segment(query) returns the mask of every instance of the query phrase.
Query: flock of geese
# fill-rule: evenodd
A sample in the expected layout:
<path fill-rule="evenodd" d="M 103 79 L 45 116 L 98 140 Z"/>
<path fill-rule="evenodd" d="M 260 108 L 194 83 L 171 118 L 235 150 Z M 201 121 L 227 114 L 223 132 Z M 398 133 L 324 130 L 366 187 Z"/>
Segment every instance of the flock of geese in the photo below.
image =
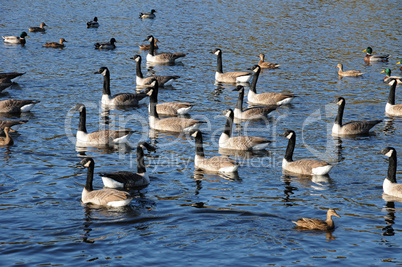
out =
<path fill-rule="evenodd" d="M 234 173 L 238 171 L 239 163 L 227 156 L 206 157 L 204 153 L 202 132 L 198 128 L 205 122 L 177 115 L 189 114 L 193 104 L 182 102 L 158 102 L 159 87 L 171 86 L 180 76 L 144 76 L 141 69 L 142 57 L 136 54 L 132 59 L 136 62 L 136 86 L 144 88 L 141 92 L 112 94 L 110 86 L 110 70 L 105 66 L 94 72 L 103 76 L 103 92 L 101 100 L 102 107 L 136 106 L 149 98 L 149 127 L 154 130 L 189 134 L 194 137 L 195 147 L 194 167 L 209 173 Z M 219 83 L 235 84 L 238 97 L 235 107 L 224 111 L 226 121 L 224 129 L 219 139 L 219 148 L 239 151 L 257 151 L 266 149 L 272 141 L 262 137 L 244 135 L 232 136 L 234 120 L 262 119 L 281 105 L 289 104 L 297 96 L 290 93 L 268 92 L 257 93 L 256 86 L 261 70 L 278 68 L 280 64 L 266 62 L 264 53 L 259 54 L 260 61 L 248 71 L 223 72 L 222 50 L 217 48 L 211 52 L 217 56 L 217 66 L 214 80 Z M 84 158 L 80 163 L 87 171 L 87 177 L 81 198 L 83 203 L 114 207 L 129 205 L 133 197 L 129 190 L 139 190 L 151 183 L 144 164 L 144 149 L 151 151 L 156 149 L 145 141 L 137 144 L 137 172 L 121 171 L 100 174 L 105 188 L 94 191 L 93 184 L 95 161 L 91 158 Z M 76 135 L 76 146 L 111 146 L 128 142 L 133 132 L 129 129 L 112 130 L 108 129 L 88 132 L 86 126 L 86 106 L 78 103 L 73 109 L 79 112 L 79 123 Z M 327 162 L 315 159 L 306 159 L 294 160 L 293 155 L 296 144 L 296 133 L 292 130 L 286 130 L 282 135 L 289 140 L 282 163 L 283 171 L 298 175 L 327 175 L 333 166 Z M 332 130 L 334 136 L 368 135 L 372 128 L 383 120 L 342 122 L 346 101 L 342 96 L 333 101 L 339 106 Z M 386 194 L 402 198 L 402 185 L 396 182 L 397 153 L 393 147 L 387 147 L 381 152 L 389 158 L 388 174 L 383 184 L 383 190 Z M 140 45 L 140 50 L 149 50 L 145 61 L 160 64 L 173 64 L 179 59 L 185 57 L 186 53 L 156 53 L 158 40 L 151 35 L 145 39 L 150 45 Z M 402 116 L 402 104 L 395 104 L 396 85 L 402 82 L 402 77 L 391 76 L 391 69 L 386 68 L 384 82 L 391 85 L 385 111 L 390 116 Z M 332 209 L 328 209 L 326 220 L 303 218 L 294 222 L 298 227 L 305 229 L 330 230 L 335 228 L 332 216 L 340 216 Z M 40 101 L 7 99 L 0 101 L 0 113 L 17 113 L 29 112 Z M 13 145 L 13 140 L 9 133 L 27 121 L 7 120 L 0 120 L 0 145 Z M 371 47 L 367 47 L 364 62 L 388 62 L 389 55 L 374 55 Z M 4 42 L 24 45 L 28 36 L 26 32 L 22 32 L 20 36 L 3 36 Z M 357 77 L 363 75 L 361 71 L 349 70 L 343 71 L 343 64 L 337 64 L 339 76 L 350 76 Z M 1 84 L 13 83 L 10 81 L 24 73 L 0 73 Z M 108 43 L 95 43 L 95 49 L 114 49 L 116 41 L 113 37 Z M 251 83 L 247 96 L 247 101 L 254 106 L 243 110 L 245 83 Z M 44 47 L 64 48 L 65 39 L 61 38 L 59 42 L 45 43 Z M 154 19 L 156 10 L 146 13 L 140 13 L 140 19 Z M 42 22 L 39 27 L 30 27 L 28 32 L 44 32 L 46 24 Z M 98 17 L 86 23 L 88 28 L 99 28 Z"/>

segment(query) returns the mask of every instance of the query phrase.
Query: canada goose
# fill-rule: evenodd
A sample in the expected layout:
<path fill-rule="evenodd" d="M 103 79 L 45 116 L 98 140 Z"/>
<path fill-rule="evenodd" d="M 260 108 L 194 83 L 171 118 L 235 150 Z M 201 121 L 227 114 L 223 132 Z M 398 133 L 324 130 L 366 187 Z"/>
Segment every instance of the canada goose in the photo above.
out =
<path fill-rule="evenodd" d="M 99 26 L 98 18 L 97 17 L 93 17 L 95 18 L 91 21 L 88 21 L 87 24 L 87 28 L 98 28 Z"/>
<path fill-rule="evenodd" d="M 248 72 L 229 72 L 223 73 L 222 60 L 222 53 L 221 49 L 216 49 L 211 52 L 217 56 L 217 69 L 215 74 L 215 78 L 216 82 L 229 83 L 245 83 L 249 82 L 252 76 L 252 73 Z"/>
<path fill-rule="evenodd" d="M 84 158 L 79 164 L 88 169 L 87 174 L 87 178 L 86 183 L 82 192 L 81 201 L 85 204 L 89 203 L 102 206 L 119 207 L 129 205 L 129 204 L 133 198 L 131 197 L 130 193 L 114 189 L 107 189 L 93 190 L 93 180 L 95 163 L 92 158 Z"/>
<path fill-rule="evenodd" d="M 150 12 L 146 12 L 142 13 L 142 11 L 139 15 L 139 18 L 144 19 L 152 19 L 156 17 L 157 16 L 153 13 L 156 13 L 156 10 L 152 9 Z"/>
<path fill-rule="evenodd" d="M 146 97 L 147 97 L 147 94 L 143 93 L 122 93 L 111 96 L 110 85 L 110 73 L 107 67 L 102 67 L 96 72 L 93 73 L 96 74 L 102 74 L 103 76 L 103 93 L 101 101 L 102 105 L 107 106 L 138 106 L 139 102 L 140 101 Z"/>
<path fill-rule="evenodd" d="M 20 125 L 25 123 L 28 121 L 26 120 L 0 120 L 0 136 L 3 136 L 5 127 L 13 127 L 13 130 L 17 130 L 20 126 Z"/>
<path fill-rule="evenodd" d="M 12 85 L 14 83 L 10 80 L 12 79 L 6 78 L 2 78 L 4 79 L 0 79 L 0 92 L 4 91 L 6 89 Z"/>
<path fill-rule="evenodd" d="M 147 149 L 149 151 L 153 151 L 156 149 L 144 141 L 137 144 L 137 173 L 132 172 L 128 171 L 120 171 L 108 173 L 101 173 L 99 174 L 102 178 L 103 183 L 105 187 L 112 188 L 138 189 L 147 186 L 150 182 L 149 176 L 146 172 L 146 169 L 144 161 L 144 153 L 143 149 Z"/>
<path fill-rule="evenodd" d="M 4 128 L 5 137 L 1 136 L 0 137 L 0 146 L 11 145 L 15 144 L 14 143 L 13 140 L 9 134 L 9 132 L 14 132 L 14 130 L 7 126 L 7 127 Z"/>
<path fill-rule="evenodd" d="M 326 221 L 319 219 L 301 218 L 297 221 L 293 221 L 291 222 L 295 223 L 298 227 L 313 230 L 320 230 L 324 231 L 333 230 L 335 227 L 334 221 L 332 220 L 332 216 L 342 217 L 338 215 L 334 209 L 329 209 L 327 212 L 327 217 Z"/>
<path fill-rule="evenodd" d="M 26 42 L 26 41 L 25 37 L 29 38 L 29 37 L 26 32 L 22 32 L 19 37 L 17 36 L 2 36 L 3 40 L 5 43 L 16 44 L 25 44 Z"/>
<path fill-rule="evenodd" d="M 229 173 L 236 172 L 239 166 L 237 162 L 233 160 L 226 156 L 216 156 L 209 158 L 205 158 L 204 152 L 203 145 L 202 133 L 197 130 L 191 134 L 195 139 L 195 150 L 196 152 L 194 162 L 195 168 L 203 170 L 217 173 L 221 172 L 222 173 Z"/>
<path fill-rule="evenodd" d="M 388 68 L 382 71 L 381 72 L 381 73 L 385 73 L 386 75 L 383 80 L 386 83 L 390 84 L 390 83 L 394 78 L 398 84 L 401 83 L 402 83 L 402 77 L 400 76 L 392 76 L 391 73 L 392 73 L 390 68 L 389 70 Z"/>
<path fill-rule="evenodd" d="M 152 83 L 153 79 L 157 79 L 159 87 L 162 87 L 170 85 L 177 79 L 181 77 L 179 76 L 158 76 L 144 77 L 141 70 L 141 65 L 142 57 L 139 55 L 135 55 L 132 59 L 136 60 L 136 82 L 137 86 L 148 86 Z"/>
<path fill-rule="evenodd" d="M 234 111 L 234 118 L 239 119 L 257 119 L 265 117 L 271 112 L 275 110 L 277 107 L 276 105 L 266 106 L 253 107 L 243 110 L 244 88 L 242 85 L 238 85 L 235 90 L 235 91 L 239 91 L 239 94 L 237 102 Z"/>
<path fill-rule="evenodd" d="M 276 63 L 265 62 L 264 59 L 265 59 L 265 55 L 262 53 L 259 54 L 260 59 L 258 65 L 262 68 L 268 68 L 270 69 L 279 68 L 280 65 Z"/>
<path fill-rule="evenodd" d="M 42 22 L 39 27 L 31 27 L 29 28 L 29 32 L 44 32 L 47 30 L 43 27 L 48 26 L 43 22 Z"/>
<path fill-rule="evenodd" d="M 111 50 L 116 48 L 116 47 L 115 43 L 118 42 L 114 39 L 116 38 L 111 38 L 109 42 L 97 43 L 94 44 L 96 50 L 97 49 L 102 49 Z"/>
<path fill-rule="evenodd" d="M 232 133 L 234 114 L 232 109 L 225 110 L 225 115 L 227 118 L 224 130 L 219 139 L 219 147 L 224 149 L 241 150 L 262 150 L 266 148 L 272 141 L 265 138 L 260 137 L 248 136 L 241 136 L 231 137 Z"/>
<path fill-rule="evenodd" d="M 199 128 L 202 122 L 194 119 L 174 117 L 160 119 L 157 110 L 158 81 L 154 80 L 152 84 L 153 87 L 146 93 L 150 96 L 149 113 L 149 124 L 151 129 L 163 131 L 174 132 L 189 132 Z"/>
<path fill-rule="evenodd" d="M 389 56 L 391 55 L 373 55 L 372 53 L 373 51 L 371 47 L 367 47 L 363 52 L 366 52 L 366 56 L 365 56 L 364 60 L 366 63 L 375 62 L 388 62 Z"/>
<path fill-rule="evenodd" d="M 55 42 L 50 42 L 43 45 L 43 47 L 59 48 L 63 48 L 65 47 L 64 42 L 68 42 L 63 38 L 60 38 L 59 41 L 59 43 Z"/>
<path fill-rule="evenodd" d="M 338 75 L 343 77 L 348 76 L 357 77 L 362 75 L 364 74 L 360 71 L 356 70 L 351 70 L 343 71 L 343 64 L 339 63 L 337 65 L 338 71 Z"/>
<path fill-rule="evenodd" d="M 261 70 L 261 66 L 255 65 L 251 68 L 254 73 L 254 77 L 249 90 L 248 97 L 248 101 L 255 104 L 268 105 L 282 105 L 287 104 L 291 102 L 295 96 L 294 94 L 286 93 L 282 93 L 270 92 L 257 94 L 256 87 L 256 86 L 259 76 Z"/>
<path fill-rule="evenodd" d="M 288 130 L 282 135 L 289 139 L 285 155 L 282 162 L 282 169 L 290 172 L 305 175 L 325 175 L 329 173 L 333 166 L 326 162 L 313 159 L 304 159 L 293 161 L 293 154 L 295 146 L 296 140 L 296 134 L 293 130 Z"/>
<path fill-rule="evenodd" d="M 20 76 L 24 75 L 26 73 L 24 72 L 25 73 L 15 72 L 0 72 L 0 79 L 2 79 L 7 78 L 11 80 Z"/>
<path fill-rule="evenodd" d="M 388 195 L 394 196 L 400 198 L 402 198 L 402 184 L 398 184 L 396 179 L 397 163 L 397 154 L 396 150 L 392 147 L 386 147 L 380 152 L 385 156 L 389 157 L 389 164 L 387 176 L 383 183 L 383 192 Z"/>
<path fill-rule="evenodd" d="M 87 132 L 86 125 L 86 109 L 85 105 L 81 104 L 77 104 L 74 108 L 74 110 L 80 111 L 79 126 L 76 136 L 77 139 L 76 144 L 78 146 L 87 146 L 85 145 L 94 146 L 111 146 L 118 143 L 127 143 L 129 138 L 133 132 L 129 129 L 115 130 L 101 130 L 90 133 Z"/>
<path fill-rule="evenodd" d="M 335 119 L 335 122 L 332 129 L 332 135 L 351 135 L 368 134 L 371 128 L 372 128 L 377 124 L 381 122 L 383 120 L 361 121 L 352 121 L 345 124 L 342 124 L 343 115 L 345 104 L 345 99 L 342 97 L 340 97 L 335 100 L 335 103 L 339 106 L 337 115 Z"/>
<path fill-rule="evenodd" d="M 1 100 L 0 103 L 0 113 L 18 113 L 29 112 L 35 105 L 36 104 L 40 102 L 39 100 L 22 100 L 8 99 L 6 100 Z"/>
<path fill-rule="evenodd" d="M 149 50 L 150 48 L 150 44 L 146 44 L 148 45 L 139 45 L 140 50 Z M 157 43 L 161 43 L 160 42 L 157 38 L 154 38 L 154 49 L 159 49 L 159 48 L 157 44 Z"/>
<path fill-rule="evenodd" d="M 393 116 L 402 116 L 402 104 L 395 104 L 395 92 L 397 83 L 394 78 L 390 83 L 391 85 L 387 103 L 385 108 L 385 112 L 390 115 Z"/>
<path fill-rule="evenodd" d="M 146 58 L 148 62 L 159 63 L 168 63 L 170 64 L 175 63 L 175 60 L 182 57 L 184 57 L 187 55 L 184 53 L 172 53 L 164 52 L 166 53 L 155 54 L 155 48 L 154 43 L 155 43 L 154 39 L 156 39 L 151 35 L 144 40 L 145 41 L 149 41 L 150 43 L 150 48 Z"/>

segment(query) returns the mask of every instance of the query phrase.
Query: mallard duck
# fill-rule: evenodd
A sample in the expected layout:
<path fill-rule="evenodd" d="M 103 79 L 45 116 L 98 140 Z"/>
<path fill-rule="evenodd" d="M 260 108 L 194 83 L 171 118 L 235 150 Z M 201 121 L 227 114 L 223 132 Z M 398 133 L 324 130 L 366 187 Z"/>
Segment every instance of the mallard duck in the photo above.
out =
<path fill-rule="evenodd" d="M 63 38 L 60 38 L 59 41 L 59 43 L 55 42 L 49 42 L 43 45 L 43 47 L 59 48 L 63 48 L 65 47 L 64 42 L 68 42 Z"/>
<path fill-rule="evenodd" d="M 390 55 L 373 55 L 372 53 L 373 51 L 371 47 L 367 47 L 363 52 L 366 52 L 366 55 L 364 59 L 366 63 L 375 62 L 388 62 L 388 60 Z"/>
<path fill-rule="evenodd" d="M 392 70 L 388 68 L 382 71 L 381 72 L 381 73 L 385 73 L 386 75 L 383 80 L 386 84 L 387 82 L 389 85 L 392 80 L 396 80 L 397 84 L 402 83 L 402 77 L 400 76 L 391 76 L 392 71 L 390 71 Z"/>
<path fill-rule="evenodd" d="M 139 14 L 139 18 L 144 19 L 152 19 L 156 17 L 157 16 L 153 13 L 156 13 L 156 10 L 152 9 L 150 12 L 146 12 L 142 13 Z"/>
<path fill-rule="evenodd" d="M 174 64 L 176 60 L 177 59 L 183 57 L 187 56 L 186 55 L 185 53 L 172 53 L 166 52 L 158 54 L 155 53 L 155 43 L 154 39 L 156 39 L 151 35 L 144 40 L 145 41 L 149 41 L 150 43 L 150 48 L 146 58 L 148 62 L 158 63 L 167 64 Z"/>
<path fill-rule="evenodd" d="M 91 21 L 88 21 L 87 24 L 87 28 L 98 28 L 99 26 L 98 19 L 97 17 L 93 17 L 95 18 Z"/>
<path fill-rule="evenodd" d="M 35 105 L 36 104 L 40 102 L 39 100 L 24 100 L 6 99 L 8 100 L 4 100 L 0 101 L 0 113 L 18 113 L 29 112 Z"/>
<path fill-rule="evenodd" d="M 139 45 L 140 50 L 149 50 L 150 48 L 150 44 L 146 44 L 148 45 Z M 157 43 L 161 43 L 160 42 L 157 38 L 154 38 L 154 49 L 158 49 L 159 48 L 157 44 Z"/>
<path fill-rule="evenodd" d="M 338 65 L 337 63 L 337 68 L 339 69 L 338 71 L 338 75 L 343 77 L 348 76 L 357 77 L 362 75 L 364 74 L 360 71 L 356 70 L 351 70 L 343 71 L 343 66 L 340 62 Z"/>
<path fill-rule="evenodd" d="M 342 217 L 338 215 L 334 209 L 329 209 L 327 212 L 327 217 L 326 221 L 320 220 L 322 219 L 301 218 L 297 221 L 291 221 L 294 223 L 299 227 L 301 228 L 313 230 L 320 230 L 324 231 L 333 230 L 335 227 L 334 221 L 332 220 L 332 216 Z"/>
<path fill-rule="evenodd" d="M 44 32 L 47 30 L 43 27 L 48 26 L 43 22 L 42 22 L 39 27 L 31 27 L 29 28 L 29 32 Z"/>
<path fill-rule="evenodd" d="M 395 116 L 402 116 L 402 104 L 395 104 L 395 92 L 397 83 L 395 79 L 392 79 L 390 83 L 391 87 L 390 88 L 388 99 L 385 109 L 385 110 L 388 115 Z"/>
<path fill-rule="evenodd" d="M 11 145 L 15 144 L 14 143 L 14 142 L 10 135 L 9 136 L 9 132 L 14 132 L 14 130 L 7 126 L 7 127 L 4 128 L 5 137 L 1 136 L 0 137 L 0 146 Z"/>
<path fill-rule="evenodd" d="M 270 69 L 279 68 L 280 65 L 276 63 L 265 62 L 264 59 L 265 61 L 265 55 L 262 53 L 259 54 L 260 59 L 258 65 L 262 68 L 266 68 Z"/>
<path fill-rule="evenodd" d="M 17 36 L 2 36 L 3 40 L 5 43 L 16 44 L 25 44 L 26 42 L 25 37 L 29 38 L 29 37 L 25 31 L 21 33 L 19 37 Z"/>
<path fill-rule="evenodd" d="M 215 78 L 216 82 L 227 83 L 245 83 L 249 82 L 252 77 L 252 73 L 246 71 L 240 72 L 241 71 L 228 72 L 224 73 L 223 71 L 222 62 L 222 53 L 221 49 L 214 49 L 211 53 L 215 54 L 217 57 L 217 69 L 215 73 Z"/>
<path fill-rule="evenodd" d="M 109 42 L 99 43 L 94 44 L 96 50 L 97 49 L 102 49 L 111 50 L 116 48 L 116 47 L 115 43 L 118 42 L 114 39 L 116 38 L 111 38 Z"/>
<path fill-rule="evenodd" d="M 402 198 L 402 184 L 398 184 L 396 179 L 397 163 L 397 154 L 396 150 L 392 147 L 385 147 L 381 152 L 381 153 L 389 158 L 389 165 L 388 169 L 387 176 L 384 180 L 383 185 L 383 192 L 388 195 L 393 196 L 400 198 Z"/>

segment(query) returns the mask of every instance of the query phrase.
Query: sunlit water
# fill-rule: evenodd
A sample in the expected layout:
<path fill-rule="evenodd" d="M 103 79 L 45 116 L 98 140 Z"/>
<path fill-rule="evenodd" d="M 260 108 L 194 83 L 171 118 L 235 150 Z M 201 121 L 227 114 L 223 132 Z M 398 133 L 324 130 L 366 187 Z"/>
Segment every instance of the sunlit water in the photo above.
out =
<path fill-rule="evenodd" d="M 330 2 L 326 1 L 176 1 L 137 2 L 127 1 L 1 1 L 0 35 L 17 35 L 30 26 L 38 26 L 43 20 L 49 27 L 45 34 L 31 32 L 25 46 L 0 44 L 1 71 L 26 71 L 17 84 L 1 93 L 1 98 L 31 98 L 42 100 L 31 113 L 9 117 L 29 120 L 14 136 L 15 146 L 1 148 L 1 198 L 0 248 L 2 265 L 71 265 L 92 262 L 98 265 L 225 265 L 318 265 L 327 264 L 381 265 L 388 262 L 401 264 L 401 202 L 382 199 L 382 184 L 388 165 L 387 158 L 377 153 L 386 146 L 393 146 L 402 154 L 401 118 L 388 118 L 384 113 L 389 87 L 382 82 L 381 70 L 391 68 L 396 75 L 401 75 L 395 64 L 402 57 L 399 13 L 401 9 L 399 1 Z M 144 59 L 146 54 L 137 48 L 150 33 L 161 40 L 160 50 L 189 53 L 176 66 L 155 66 L 147 72 L 145 58 L 142 67 L 144 74 L 172 74 L 182 76 L 172 88 L 159 89 L 159 101 L 186 101 L 195 104 L 190 116 L 209 122 L 203 125 L 205 151 L 208 156 L 219 155 L 217 142 L 225 123 L 222 110 L 234 106 L 237 96 L 233 85 L 214 85 L 216 56 L 210 53 L 214 48 L 222 48 L 224 71 L 248 69 L 258 62 L 258 53 L 266 53 L 266 60 L 281 64 L 280 69 L 261 72 L 257 91 L 293 92 L 298 95 L 292 105 L 281 107 L 270 115 L 269 120 L 238 124 L 235 132 L 271 138 L 274 142 L 265 154 L 231 156 L 242 163 L 237 178 L 194 172 L 194 140 L 158 132 L 155 137 L 149 132 L 147 106 L 125 110 L 112 110 L 104 114 L 99 106 L 103 77 L 94 74 L 102 65 L 110 68 L 112 93 L 133 92 L 135 88 L 135 62 L 129 58 L 140 52 Z M 130 206 L 122 209 L 105 209 L 80 204 L 81 193 L 87 171 L 76 167 L 83 155 L 94 157 L 96 164 L 96 171 L 136 170 L 135 150 L 107 150 L 92 148 L 77 152 L 74 139 L 79 113 L 71 110 L 78 102 L 87 105 L 87 127 L 90 132 L 109 124 L 111 128 L 128 127 L 136 131 L 130 140 L 134 147 L 139 140 L 150 141 L 156 148 L 156 152 L 147 152 L 145 159 L 152 183 L 136 197 Z M 294 158 L 317 157 L 335 164 L 328 178 L 286 176 L 282 174 L 281 163 L 288 140 L 280 135 L 287 129 L 293 129 L 298 134 Z M 332 102 L 338 96 L 346 97 L 345 121 L 356 119 L 384 119 L 374 130 L 375 136 L 335 139 L 329 134 L 337 110 Z M 342 217 L 336 219 L 336 229 L 332 234 L 296 230 L 292 221 L 302 216 L 324 218 L 329 207 L 335 208 Z M 362 49 L 372 46 L 376 54 L 387 53 L 392 55 L 390 63 L 364 64 Z M 366 74 L 360 78 L 338 78 L 336 64 L 343 62 L 345 69 L 360 69 Z M 107 41 L 113 37 L 118 41 L 115 51 L 95 51 L 93 43 Z M 67 39 L 66 49 L 46 49 L 41 45 L 61 38 Z M 157 9 L 156 20 L 140 20 L 137 13 Z M 86 21 L 98 16 L 101 27 L 87 30 Z M 102 188 L 101 179 L 96 175 L 94 187 Z M 402 103 L 397 87 L 397 102 Z"/>

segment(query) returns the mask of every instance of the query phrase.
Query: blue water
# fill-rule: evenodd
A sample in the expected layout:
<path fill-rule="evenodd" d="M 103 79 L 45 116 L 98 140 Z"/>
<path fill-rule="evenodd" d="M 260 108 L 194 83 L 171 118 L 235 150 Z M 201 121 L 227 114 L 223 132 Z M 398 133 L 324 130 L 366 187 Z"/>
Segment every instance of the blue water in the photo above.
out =
<path fill-rule="evenodd" d="M 382 70 L 390 67 L 395 75 L 402 75 L 395 64 L 401 58 L 400 1 L 333 2 L 321 1 L 157 1 L 151 2 L 115 1 L 2 1 L 0 11 L 0 35 L 17 35 L 44 21 L 48 26 L 46 33 L 30 33 L 25 46 L 0 44 L 1 71 L 27 72 L 0 95 L 0 99 L 37 99 L 41 101 L 30 113 L 3 117 L 28 120 L 13 137 L 16 145 L 0 148 L 1 167 L 0 172 L 0 257 L 3 266 L 72 265 L 91 263 L 97 265 L 221 266 L 304 265 L 368 265 L 401 264 L 401 201 L 382 197 L 382 184 L 388 165 L 387 158 L 377 153 L 387 146 L 392 146 L 402 153 L 401 118 L 388 118 L 384 113 L 389 87 L 382 82 Z M 219 155 L 217 142 L 225 124 L 223 109 L 234 107 L 237 97 L 233 85 L 215 85 L 216 56 L 210 53 L 215 48 L 222 48 L 224 71 L 245 70 L 258 63 L 258 53 L 265 53 L 267 61 L 280 63 L 281 68 L 261 72 L 256 91 L 292 92 L 298 95 L 293 104 L 279 108 L 265 121 L 242 122 L 235 131 L 269 138 L 274 141 L 265 154 L 231 155 L 242 164 L 236 177 L 207 174 L 194 170 L 194 139 L 163 133 L 152 134 L 148 128 L 147 104 L 132 109 L 103 112 L 100 106 L 102 76 L 92 74 L 104 65 L 111 71 L 111 93 L 135 92 L 135 62 L 129 58 L 137 54 L 143 55 L 143 74 L 178 75 L 182 77 L 170 88 L 160 89 L 159 102 L 184 101 L 195 104 L 190 116 L 208 121 L 202 128 L 206 156 Z M 126 170 L 136 171 L 136 153 L 129 149 L 110 150 L 91 148 L 82 150 L 75 148 L 75 135 L 78 125 L 78 113 L 71 110 L 78 102 L 87 105 L 87 129 L 92 132 L 108 123 L 113 128 L 129 127 L 137 132 L 130 139 L 133 146 L 140 140 L 150 141 L 156 148 L 156 152 L 146 152 L 145 159 L 152 183 L 137 195 L 130 206 L 120 209 L 109 209 L 83 205 L 80 200 L 87 171 L 76 167 L 83 155 L 93 157 L 96 163 L 95 172 Z M 335 165 L 328 178 L 287 176 L 282 173 L 281 164 L 288 140 L 280 135 L 288 128 L 298 133 L 294 158 L 319 158 Z M 329 134 L 337 110 L 331 102 L 339 95 L 346 98 L 345 121 L 356 119 L 384 119 L 374 130 L 375 136 L 335 139 Z M 138 46 L 150 33 L 160 40 L 160 51 L 185 52 L 187 56 L 174 66 L 146 66 L 144 51 L 139 51 Z M 335 208 L 342 218 L 335 218 L 336 229 L 332 234 L 297 230 L 291 221 L 301 217 L 324 218 L 327 208 Z M 376 54 L 392 54 L 390 63 L 365 64 L 363 48 L 372 46 Z M 359 69 L 365 73 L 363 77 L 338 79 L 336 66 L 342 62 L 345 69 Z M 96 51 L 93 43 L 107 41 L 114 37 L 117 41 L 114 51 Z M 66 49 L 46 49 L 43 43 L 67 39 Z M 139 20 L 138 13 L 157 9 L 155 20 Z M 87 30 L 86 22 L 95 16 L 99 18 L 100 28 Z M 102 188 L 101 178 L 95 176 L 94 188 Z M 402 102 L 398 86 L 396 102 Z"/>

